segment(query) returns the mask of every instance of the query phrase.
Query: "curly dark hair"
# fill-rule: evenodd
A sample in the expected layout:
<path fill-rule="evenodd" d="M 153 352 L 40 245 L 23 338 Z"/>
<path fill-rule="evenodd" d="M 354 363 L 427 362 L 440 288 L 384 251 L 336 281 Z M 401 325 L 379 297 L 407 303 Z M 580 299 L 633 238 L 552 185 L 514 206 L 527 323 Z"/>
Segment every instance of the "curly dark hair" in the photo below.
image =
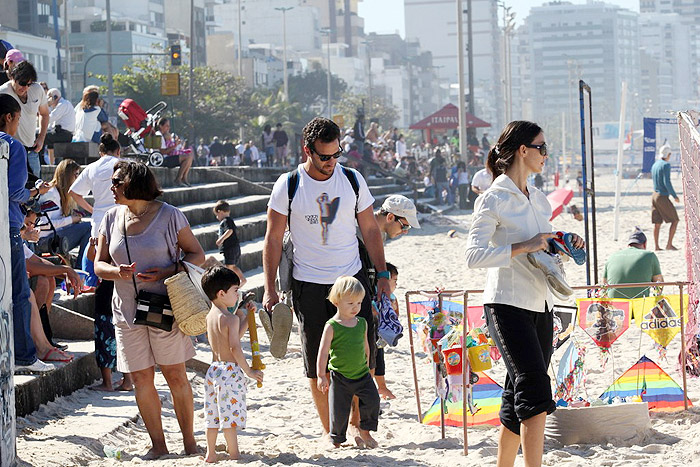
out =
<path fill-rule="evenodd" d="M 317 139 L 324 143 L 329 143 L 340 139 L 340 129 L 336 123 L 326 118 L 316 117 L 308 123 L 305 126 L 302 131 L 304 146 L 310 150 L 315 152 L 314 144 Z"/>
<path fill-rule="evenodd" d="M 114 174 L 118 169 L 121 173 L 122 180 L 124 183 L 124 196 L 128 199 L 136 199 L 140 200 L 151 201 L 157 198 L 163 194 L 152 171 L 143 163 L 131 160 L 121 160 L 114 165 Z"/>
<path fill-rule="evenodd" d="M 500 136 L 496 145 L 489 151 L 487 159 L 487 165 L 493 175 L 494 178 L 506 172 L 515 161 L 515 155 L 522 145 L 531 144 L 534 139 L 543 131 L 541 127 L 534 122 L 526 121 L 512 121 L 506 125 Z"/>

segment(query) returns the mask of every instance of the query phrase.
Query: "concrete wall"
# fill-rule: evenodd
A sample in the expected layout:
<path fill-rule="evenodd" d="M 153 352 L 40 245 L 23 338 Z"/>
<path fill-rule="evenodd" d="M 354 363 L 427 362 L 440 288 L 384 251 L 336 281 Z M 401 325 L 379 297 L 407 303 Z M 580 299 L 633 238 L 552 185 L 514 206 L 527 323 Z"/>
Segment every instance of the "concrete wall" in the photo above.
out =
<path fill-rule="evenodd" d="M 14 465 L 16 453 L 15 446 L 15 398 L 13 372 L 14 368 L 13 336 L 12 315 L 10 250 L 9 243 L 0 242 L 0 399 L 2 406 L 0 413 L 0 466 Z M 7 182 L 8 160 L 8 145 L 1 140 L 5 144 L 0 145 L 0 238 L 9 238 L 9 223 Z"/>

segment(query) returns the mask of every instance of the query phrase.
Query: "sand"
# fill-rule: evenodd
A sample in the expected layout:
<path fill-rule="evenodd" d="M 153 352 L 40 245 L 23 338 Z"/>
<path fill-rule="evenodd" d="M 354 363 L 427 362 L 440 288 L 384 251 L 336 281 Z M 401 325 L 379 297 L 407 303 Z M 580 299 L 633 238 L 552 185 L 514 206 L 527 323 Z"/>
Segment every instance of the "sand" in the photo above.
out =
<path fill-rule="evenodd" d="M 398 347 L 387 352 L 387 382 L 397 398 L 383 403 L 377 439 L 381 447 L 373 450 L 360 449 L 349 445 L 329 452 L 319 441 L 322 433 L 304 376 L 296 326 L 286 359 L 276 360 L 268 354 L 265 333 L 259 329 L 266 368 L 264 386 L 260 390 L 251 383 L 248 393 L 249 425 L 238 437 L 244 462 L 254 465 L 378 465 L 434 466 L 462 465 L 466 462 L 495 465 L 497 448 L 497 428 L 481 427 L 469 429 L 469 454 L 466 460 L 462 455 L 462 428 L 447 428 L 447 439 L 440 439 L 440 428 L 418 424 L 408 338 L 402 338 Z M 121 394 L 105 396 L 85 389 L 46 405 L 31 416 L 18 420 L 17 451 L 22 461 L 32 465 L 141 465 L 144 461 L 136 457 L 148 451 L 149 439 L 134 406 L 133 396 Z M 456 289 L 477 289 L 483 286 L 484 272 L 464 267 L 464 250 L 471 214 L 466 211 L 453 211 L 445 215 L 424 218 L 422 230 L 413 229 L 407 236 L 388 243 L 385 257 L 398 266 L 401 312 L 406 313 L 403 297 L 407 290 L 443 288 Z M 567 446 L 548 440 L 545 444 L 544 464 L 573 466 L 696 465 L 700 447 L 696 441 L 700 435 L 700 410 L 693 406 L 689 411 L 672 414 L 651 414 L 651 428 L 630 439 L 612 439 L 606 444 L 584 444 Z M 640 225 L 651 239 L 650 208 L 651 180 L 624 180 L 619 241 L 612 240 L 614 185 L 612 175 L 600 175 L 597 180 L 598 254 L 600 271 L 608 255 L 625 246 L 629 232 L 634 225 Z M 590 338 L 577 328 L 573 337 L 586 347 L 587 394 L 596 397 L 643 354 L 655 360 L 680 384 L 681 378 L 675 364 L 680 345 L 679 336 L 669 345 L 667 362 L 660 361 L 651 339 L 633 326 L 613 345 L 611 358 L 603 370 L 599 352 Z M 169 447 L 175 454 L 148 464 L 156 466 L 199 465 L 203 462 L 198 456 L 184 457 L 176 420 L 161 376 L 157 384 L 164 401 L 163 420 Z M 664 277 L 668 280 L 684 280 L 686 276 L 685 252 L 658 251 Z M 203 423 L 203 377 L 190 370 L 189 374 L 195 395 L 195 432 L 200 445 L 205 446 Z M 421 353 L 418 365 L 421 398 L 424 411 L 434 399 L 430 366 Z M 565 212 L 553 222 L 556 229 L 583 233 L 583 224 Z M 585 285 L 584 269 L 569 261 L 565 266 L 571 285 Z M 700 379 L 687 378 L 690 400 L 697 406 L 700 393 Z M 104 458 L 103 445 L 118 447 L 124 452 L 122 461 Z M 501 362 L 488 372 L 498 383 L 503 381 L 504 367 Z M 685 242 L 685 228 L 682 220 L 674 243 L 681 248 Z M 206 345 L 198 345 L 199 358 L 207 359 Z M 221 453 L 222 465 L 233 465 Z M 668 228 L 662 229 L 662 242 L 664 246 Z M 559 361 L 563 348 L 554 355 L 554 363 Z M 681 180 L 674 175 L 674 185 L 679 189 Z M 582 206 L 581 198 L 575 197 L 573 203 Z M 457 232 L 451 238 L 447 232 L 453 229 Z M 523 465 L 521 456 L 515 465 Z"/>

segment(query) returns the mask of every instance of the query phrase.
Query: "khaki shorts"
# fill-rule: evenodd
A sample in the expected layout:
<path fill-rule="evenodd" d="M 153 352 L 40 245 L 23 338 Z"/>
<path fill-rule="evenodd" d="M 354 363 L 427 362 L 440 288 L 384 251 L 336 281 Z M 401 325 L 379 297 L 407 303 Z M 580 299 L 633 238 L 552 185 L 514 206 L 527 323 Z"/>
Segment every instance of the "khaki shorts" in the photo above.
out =
<path fill-rule="evenodd" d="M 149 326 L 135 326 L 131 328 L 115 326 L 115 332 L 117 352 L 117 369 L 121 372 L 132 372 L 146 369 L 157 365 L 172 365 L 182 363 L 194 357 L 195 351 L 190 338 L 181 332 L 175 324 L 173 331 L 168 332 Z"/>
<path fill-rule="evenodd" d="M 654 224 L 678 222 L 679 218 L 675 207 L 670 200 L 668 195 L 661 195 L 655 192 L 652 196 L 652 211 L 651 216 L 653 225 Z"/>

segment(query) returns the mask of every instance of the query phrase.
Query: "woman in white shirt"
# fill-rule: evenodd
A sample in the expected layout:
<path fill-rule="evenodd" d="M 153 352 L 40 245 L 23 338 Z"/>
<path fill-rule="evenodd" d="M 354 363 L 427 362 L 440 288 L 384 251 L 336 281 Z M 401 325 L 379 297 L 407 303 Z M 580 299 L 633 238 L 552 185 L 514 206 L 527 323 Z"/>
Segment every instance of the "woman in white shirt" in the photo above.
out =
<path fill-rule="evenodd" d="M 75 202 L 69 195 L 69 189 L 78 176 L 81 167 L 73 159 L 64 159 L 56 167 L 50 190 L 40 198 L 43 205 L 46 201 L 52 201 L 58 208 L 57 210 L 49 211 L 47 215 L 55 229 L 55 233 L 46 221 L 42 222 L 40 226 L 41 232 L 38 247 L 40 252 L 50 252 L 55 248 L 54 252 L 67 257 L 72 249 L 79 247 L 78 260 L 79 265 L 90 237 L 90 224 L 82 221 L 82 217 L 76 210 L 77 206 Z"/>
<path fill-rule="evenodd" d="M 544 271 L 529 263 L 528 254 L 548 249 L 548 240 L 554 237 L 550 223 L 551 208 L 544 194 L 527 183 L 528 175 L 542 171 L 547 157 L 547 148 L 542 130 L 536 123 L 515 120 L 507 125 L 496 144 L 489 153 L 487 164 L 496 178 L 490 188 L 476 200 L 466 253 L 467 265 L 471 268 L 488 268 L 483 300 L 488 329 L 502 355 L 507 371 L 500 413 L 501 426 L 499 439 L 498 466 L 512 466 L 521 445 L 526 466 L 540 465 L 543 452 L 545 416 L 555 410 L 547 368 L 552 354 L 553 328 L 552 298 Z M 573 245 L 581 249 L 585 244 L 579 236 L 573 235 Z"/>

